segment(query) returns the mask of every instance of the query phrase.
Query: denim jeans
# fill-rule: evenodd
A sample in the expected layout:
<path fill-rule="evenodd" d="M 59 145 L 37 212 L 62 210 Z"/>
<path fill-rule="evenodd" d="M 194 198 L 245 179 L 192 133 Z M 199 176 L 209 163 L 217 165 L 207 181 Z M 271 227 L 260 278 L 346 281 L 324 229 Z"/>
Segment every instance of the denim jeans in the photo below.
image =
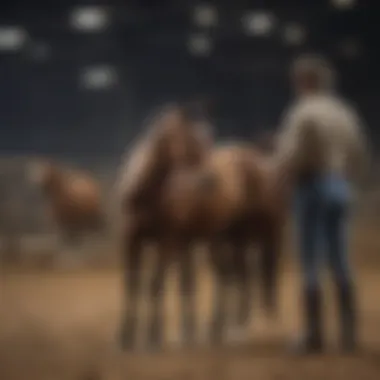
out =
<path fill-rule="evenodd" d="M 302 180 L 298 185 L 296 192 L 296 216 L 299 247 L 300 263 L 306 289 L 319 289 L 321 267 L 327 260 L 336 284 L 339 288 L 345 288 L 351 285 L 351 275 L 348 260 L 348 239 L 347 230 L 349 218 L 349 209 L 351 194 L 349 183 L 339 175 L 328 174 Z"/>

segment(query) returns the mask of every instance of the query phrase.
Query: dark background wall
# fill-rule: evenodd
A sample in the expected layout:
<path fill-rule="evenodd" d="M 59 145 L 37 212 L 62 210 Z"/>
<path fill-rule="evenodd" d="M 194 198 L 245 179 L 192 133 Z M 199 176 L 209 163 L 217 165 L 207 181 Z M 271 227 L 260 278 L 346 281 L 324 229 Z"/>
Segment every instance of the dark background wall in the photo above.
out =
<path fill-rule="evenodd" d="M 71 156 L 118 156 L 126 144 L 138 131 L 139 125 L 150 109 L 167 101 L 202 96 L 212 99 L 216 106 L 214 115 L 220 136 L 252 136 L 263 130 L 275 127 L 284 108 L 291 99 L 287 79 L 288 64 L 295 54 L 312 50 L 326 54 L 336 64 L 340 78 L 340 88 L 343 94 L 355 101 L 367 121 L 369 132 L 375 144 L 378 139 L 378 109 L 380 102 L 379 74 L 380 50 L 377 38 L 380 27 L 380 13 L 375 1 L 357 1 L 351 9 L 339 10 L 326 0 L 275 0 L 269 1 L 223 0 L 200 3 L 194 0 L 142 0 L 124 1 L 112 0 L 100 2 L 59 0 L 53 2 L 8 0 L 0 4 L 0 152 L 57 154 Z M 70 16 L 77 5 L 94 6 L 105 6 L 109 16 L 108 26 L 102 30 L 89 33 L 76 30 L 70 21 Z M 248 12 L 271 12 L 274 22 L 271 34 L 259 36 L 247 36 L 241 23 Z M 218 17 L 212 26 L 198 26 L 194 21 L 194 10 L 198 4 L 213 5 Z M 305 30 L 305 41 L 293 47 L 285 42 L 285 31 L 290 22 Z M 189 47 L 190 37 L 207 38 L 213 49 L 205 56 L 195 55 Z M 85 88 L 86 69 L 96 68 L 109 70 L 94 79 L 99 81 L 99 89 Z M 17 49 L 10 50 L 9 45 L 17 39 L 7 28 L 15 26 L 23 29 L 27 36 Z M 96 23 L 96 15 L 86 21 Z"/>

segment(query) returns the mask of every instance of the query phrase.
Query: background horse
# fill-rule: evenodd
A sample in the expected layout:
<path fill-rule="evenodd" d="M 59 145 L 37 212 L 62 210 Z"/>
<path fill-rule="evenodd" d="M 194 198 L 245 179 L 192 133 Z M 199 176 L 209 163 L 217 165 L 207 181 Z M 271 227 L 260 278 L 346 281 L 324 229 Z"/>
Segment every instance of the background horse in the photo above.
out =
<path fill-rule="evenodd" d="M 150 293 L 153 300 L 153 316 L 150 324 L 149 339 L 152 345 L 158 344 L 162 337 L 162 325 L 161 321 L 162 313 L 162 295 L 164 276 L 170 256 L 179 246 L 174 247 L 173 232 L 166 223 L 166 208 L 162 203 L 166 180 L 176 171 L 201 165 L 208 153 L 212 143 L 211 127 L 203 116 L 190 107 L 174 104 L 165 107 L 158 112 L 148 121 L 147 130 L 133 148 L 122 164 L 117 185 L 118 197 L 121 207 L 121 237 L 123 244 L 124 269 L 126 276 L 125 288 L 129 298 L 122 323 L 121 340 L 123 347 L 128 347 L 134 345 L 136 339 L 137 305 L 139 290 L 141 260 L 143 244 L 151 240 L 158 242 L 158 264 L 150 288 Z M 184 248 L 179 256 L 181 263 L 181 279 L 182 299 L 186 299 L 189 294 L 190 282 L 194 277 L 189 264 L 189 250 Z M 188 339 L 192 339 L 192 328 L 188 313 L 184 313 L 183 323 L 184 331 Z"/>
<path fill-rule="evenodd" d="M 42 160 L 31 163 L 27 171 L 29 176 L 41 189 L 48 204 L 50 213 L 64 241 L 70 245 L 77 244 L 84 233 L 94 231 L 96 232 L 103 231 L 105 227 L 105 216 L 102 206 L 101 191 L 99 183 L 88 174 L 78 171 L 69 171 L 51 161 Z"/>

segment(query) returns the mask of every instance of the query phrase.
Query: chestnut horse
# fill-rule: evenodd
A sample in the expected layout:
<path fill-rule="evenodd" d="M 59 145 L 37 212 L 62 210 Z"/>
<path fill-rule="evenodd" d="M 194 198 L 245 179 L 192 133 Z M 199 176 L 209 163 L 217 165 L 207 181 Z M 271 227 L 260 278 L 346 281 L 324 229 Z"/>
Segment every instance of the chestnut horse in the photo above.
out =
<path fill-rule="evenodd" d="M 42 191 L 48 203 L 51 215 L 64 241 L 70 244 L 78 243 L 79 238 L 85 233 L 93 231 L 96 232 L 103 231 L 105 227 L 105 216 L 102 206 L 101 191 L 99 183 L 88 174 L 78 171 L 69 171 L 61 166 L 49 160 L 41 160 L 31 163 L 28 169 L 28 174 L 32 181 L 38 184 Z"/>
<path fill-rule="evenodd" d="M 153 299 L 153 315 L 150 326 L 150 342 L 157 345 L 162 339 L 162 292 L 165 270 L 173 252 L 181 251 L 183 332 L 188 342 L 194 337 L 194 288 L 190 247 L 191 241 L 203 239 L 211 242 L 211 258 L 218 277 L 213 320 L 212 336 L 214 341 L 220 341 L 224 325 L 225 299 L 221 290 L 227 284 L 232 272 L 240 280 L 241 296 L 239 319 L 242 324 L 249 317 L 250 293 L 245 248 L 252 240 L 262 247 L 262 270 L 268 308 L 274 309 L 277 267 L 285 209 L 285 195 L 275 183 L 275 173 L 271 168 L 265 155 L 252 147 L 236 143 L 210 150 L 211 140 L 207 135 L 204 122 L 194 121 L 179 107 L 171 107 L 160 114 L 152 128 L 136 147 L 122 172 L 120 183 L 125 219 L 124 242 L 124 257 L 129 258 L 125 268 L 129 274 L 126 286 L 129 293 L 129 301 L 122 332 L 122 342 L 124 346 L 134 345 L 137 319 L 136 313 L 141 249 L 142 242 L 148 238 L 159 240 L 158 266 L 151 287 L 151 295 Z M 224 254 L 219 247 L 225 242 L 231 243 L 234 251 Z"/>
<path fill-rule="evenodd" d="M 197 115 L 187 106 L 175 104 L 164 107 L 148 121 L 147 129 L 121 165 L 120 174 L 117 185 L 122 214 L 121 219 L 121 231 L 123 242 L 122 252 L 124 260 L 125 290 L 128 295 L 128 300 L 122 323 L 121 340 L 123 347 L 133 346 L 136 340 L 137 310 L 143 244 L 149 240 L 158 243 L 158 262 L 150 288 L 150 294 L 153 301 L 153 312 L 149 332 L 149 340 L 152 345 L 160 344 L 162 336 L 162 299 L 164 276 L 169 260 L 173 258 L 172 253 L 182 250 L 179 256 L 181 267 L 181 286 L 183 305 L 186 310 L 183 315 L 183 330 L 188 339 L 192 339 L 192 320 L 188 311 L 193 309 L 192 302 L 189 298 L 194 277 L 191 264 L 187 236 L 181 236 L 181 245 L 178 241 L 175 225 L 168 223 L 166 206 L 163 202 L 167 182 L 171 175 L 177 171 L 199 167 L 206 158 L 212 143 L 211 127 L 202 115 Z"/>
<path fill-rule="evenodd" d="M 212 149 L 202 166 L 190 169 L 186 168 L 173 174 L 167 182 L 163 197 L 166 225 L 179 236 L 190 238 L 211 240 L 210 254 L 217 277 L 217 283 L 211 331 L 213 342 L 221 342 L 226 316 L 226 291 L 232 274 L 240 286 L 240 299 L 236 322 L 240 327 L 249 320 L 251 300 L 250 278 L 247 248 L 253 242 L 260 248 L 261 271 L 266 309 L 273 313 L 276 306 L 276 283 L 284 223 L 286 215 L 288 195 L 284 187 L 279 186 L 278 178 L 279 174 L 271 164 L 267 155 L 250 145 L 236 143 L 232 143 Z M 222 248 L 229 243 L 229 250 Z"/>
<path fill-rule="evenodd" d="M 274 131 L 267 131 L 263 133 L 262 133 L 259 137 L 255 143 L 255 146 L 259 149 L 265 154 L 272 155 L 276 149 L 278 136 L 276 135 Z"/>

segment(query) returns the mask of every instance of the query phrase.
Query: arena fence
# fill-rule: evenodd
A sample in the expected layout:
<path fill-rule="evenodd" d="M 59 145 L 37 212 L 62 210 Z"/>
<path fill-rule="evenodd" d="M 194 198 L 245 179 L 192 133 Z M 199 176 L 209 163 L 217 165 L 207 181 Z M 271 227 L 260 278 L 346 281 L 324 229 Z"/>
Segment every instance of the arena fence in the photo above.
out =
<path fill-rule="evenodd" d="M 60 244 L 52 221 L 47 212 L 45 200 L 38 186 L 30 181 L 27 175 L 27 165 L 35 157 L 27 156 L 0 157 L 0 251 L 1 257 L 15 261 L 34 261 L 41 257 L 53 256 Z M 82 169 L 90 173 L 100 181 L 103 190 L 104 204 L 109 221 L 112 221 L 112 213 L 113 185 L 115 181 L 118 159 L 91 157 L 81 157 L 83 158 L 57 159 L 58 162 L 73 168 Z M 357 218 L 368 224 L 377 224 L 380 220 L 380 188 L 374 180 L 357 194 L 357 207 L 355 207 Z M 114 248 L 117 243 L 110 238 L 105 238 L 101 241 L 97 240 L 91 247 L 89 256 L 106 257 L 108 261 L 113 255 Z"/>
<path fill-rule="evenodd" d="M 59 243 L 53 221 L 49 216 L 43 194 L 36 184 L 31 182 L 27 174 L 27 166 L 35 157 L 8 157 L 0 157 L 0 251 L 3 258 L 15 260 L 37 259 L 37 256 L 52 254 L 57 250 Z M 111 220 L 111 205 L 113 187 L 117 165 L 117 160 L 84 157 L 70 160 L 61 159 L 57 161 L 69 167 L 85 170 L 99 180 L 102 187 L 103 201 L 106 212 Z M 101 241 L 102 245 L 112 243 L 109 241 Z M 98 239 L 95 245 L 99 247 L 100 243 Z"/>

